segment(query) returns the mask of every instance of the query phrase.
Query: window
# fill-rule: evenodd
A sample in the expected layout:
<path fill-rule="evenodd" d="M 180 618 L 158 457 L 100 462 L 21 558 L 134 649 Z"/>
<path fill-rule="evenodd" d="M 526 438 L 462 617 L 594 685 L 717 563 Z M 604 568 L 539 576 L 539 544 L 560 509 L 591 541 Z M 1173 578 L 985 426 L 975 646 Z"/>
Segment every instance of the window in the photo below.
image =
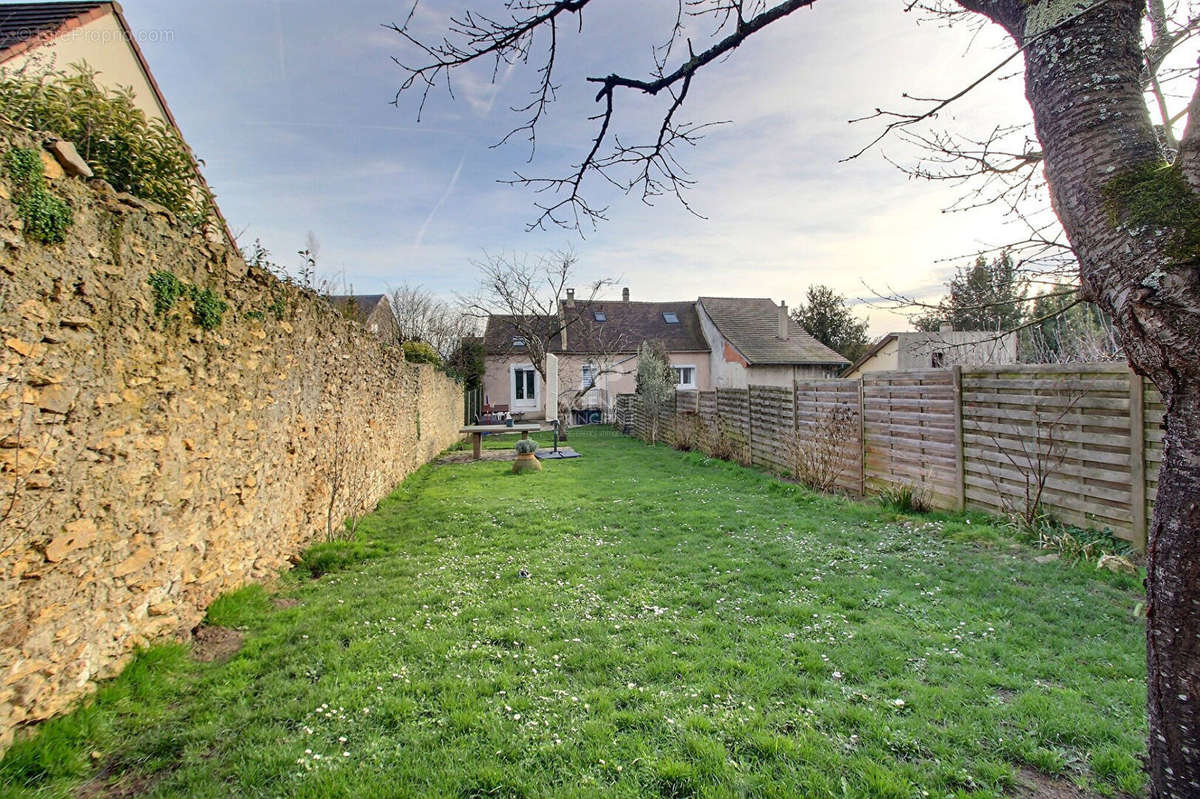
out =
<path fill-rule="evenodd" d="M 512 341 L 513 346 L 518 347 L 522 347 L 526 346 L 526 339 L 522 336 L 513 336 Z"/>
<path fill-rule="evenodd" d="M 590 388 L 595 386 L 596 372 L 594 365 L 590 364 L 585 364 L 582 366 L 581 381 L 581 388 Z"/>
<path fill-rule="evenodd" d="M 932 368 L 944 368 L 946 365 L 945 351 L 935 351 L 932 353 L 931 364 Z"/>
<path fill-rule="evenodd" d="M 607 321 L 606 313 L 602 311 L 595 311 L 594 314 L 595 321 L 599 322 L 603 322 Z"/>
<path fill-rule="evenodd" d="M 695 380 L 696 374 L 696 368 L 693 366 L 673 366 L 672 368 L 675 374 L 677 389 L 691 389 L 696 388 L 696 384 Z"/>
<path fill-rule="evenodd" d="M 677 315 L 675 312 L 671 312 L 663 312 L 662 316 L 667 324 L 679 324 L 679 320 Z"/>
<path fill-rule="evenodd" d="M 514 370 L 514 400 L 536 400 L 536 385 L 535 387 L 536 374 L 535 370 L 518 368 Z"/>

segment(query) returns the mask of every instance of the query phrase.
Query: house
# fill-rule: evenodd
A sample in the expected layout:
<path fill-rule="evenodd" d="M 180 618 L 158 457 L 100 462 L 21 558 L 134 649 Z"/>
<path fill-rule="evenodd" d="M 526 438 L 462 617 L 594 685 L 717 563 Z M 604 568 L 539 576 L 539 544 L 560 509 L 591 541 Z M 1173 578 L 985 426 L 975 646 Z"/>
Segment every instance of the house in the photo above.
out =
<path fill-rule="evenodd" d="M 182 140 L 186 140 L 161 91 L 138 44 L 138 37 L 128 25 L 119 2 L 34 2 L 30 3 L 8 3 L 0 5 L 0 70 L 11 73 L 25 69 L 62 70 L 74 64 L 85 63 L 97 72 L 96 81 L 106 88 L 128 87 L 132 89 L 134 104 L 151 119 L 158 119 L 173 129 Z M 214 201 L 213 207 L 225 237 L 236 247 L 236 242 Z M 204 191 L 211 193 L 196 162 L 193 167 Z"/>
<path fill-rule="evenodd" d="M 848 365 L 848 360 L 816 340 L 789 316 L 786 304 L 782 302 L 777 306 L 770 299 L 701 297 L 696 304 L 702 327 L 710 344 L 710 370 L 713 388 L 745 388 L 749 385 L 792 386 L 797 379 L 832 377 Z"/>
<path fill-rule="evenodd" d="M 897 332 L 887 334 L 874 343 L 863 356 L 843 372 L 843 377 L 859 377 L 870 372 L 897 371 L 950 367 L 956 365 L 1012 364 L 1017 362 L 1017 337 L 1015 333 L 998 333 L 986 331 L 954 331 L 944 325 L 942 330 L 934 332 Z"/>
<path fill-rule="evenodd" d="M 387 342 L 394 343 L 398 340 L 399 325 L 387 295 L 383 294 L 373 295 L 333 295 L 328 298 L 331 303 L 343 316 L 360 322 L 374 335 Z"/>
<path fill-rule="evenodd" d="M 531 330 L 546 344 L 545 351 L 558 359 L 558 400 L 560 411 L 571 410 L 575 421 L 609 414 L 618 395 L 635 391 L 638 348 L 645 341 L 660 342 L 667 351 L 679 391 L 743 387 L 750 383 L 789 385 L 794 376 L 817 374 L 831 377 L 849 362 L 802 331 L 787 315 L 786 307 L 764 298 L 702 298 L 698 300 L 663 302 L 631 302 L 626 288 L 621 300 L 576 301 L 572 289 L 560 303 L 558 315 L 538 318 L 491 315 L 483 337 L 485 361 L 484 403 L 532 418 L 545 418 L 544 382 L 534 361 L 540 356 L 539 343 L 525 340 Z"/>

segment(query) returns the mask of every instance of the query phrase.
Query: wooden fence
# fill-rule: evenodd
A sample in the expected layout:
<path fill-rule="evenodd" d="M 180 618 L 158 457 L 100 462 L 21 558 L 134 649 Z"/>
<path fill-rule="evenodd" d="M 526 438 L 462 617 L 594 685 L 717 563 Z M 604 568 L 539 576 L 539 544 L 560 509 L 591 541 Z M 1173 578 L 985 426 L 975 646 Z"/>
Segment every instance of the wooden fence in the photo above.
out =
<path fill-rule="evenodd" d="M 702 392 L 681 392 L 660 415 L 657 440 L 672 443 L 686 425 L 698 447 L 712 452 L 719 441 L 732 459 L 782 473 L 793 473 L 798 454 L 811 447 L 826 447 L 838 489 L 857 495 L 874 495 L 889 487 L 909 485 L 928 495 L 935 506 L 950 509 L 972 508 L 1000 513 L 1021 512 L 1037 498 L 1042 509 L 1057 520 L 1077 526 L 1105 529 L 1143 548 L 1162 456 L 1162 401 L 1157 391 L 1121 364 L 991 366 L 869 374 L 860 379 L 798 380 L 791 389 L 769 386 Z M 618 427 L 647 440 L 652 427 L 635 395 L 622 395 L 617 402 Z"/>

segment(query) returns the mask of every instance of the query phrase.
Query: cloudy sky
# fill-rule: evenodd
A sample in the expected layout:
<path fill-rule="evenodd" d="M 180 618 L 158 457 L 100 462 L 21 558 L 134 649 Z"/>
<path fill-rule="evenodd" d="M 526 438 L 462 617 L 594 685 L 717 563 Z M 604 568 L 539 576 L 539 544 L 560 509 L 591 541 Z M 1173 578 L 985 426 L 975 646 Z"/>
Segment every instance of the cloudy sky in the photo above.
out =
<path fill-rule="evenodd" d="M 443 294 L 469 291 L 477 281 L 473 263 L 488 253 L 536 254 L 571 246 L 579 257 L 580 281 L 607 276 L 630 288 L 635 299 L 660 300 L 712 295 L 766 296 L 796 304 L 810 283 L 830 284 L 854 299 L 870 297 L 867 285 L 927 294 L 945 280 L 953 258 L 1005 240 L 1005 222 L 994 213 L 943 214 L 957 193 L 951 186 L 911 181 L 884 159 L 910 160 L 912 152 L 894 140 L 850 163 L 838 163 L 879 132 L 871 123 L 846 124 L 878 106 L 901 107 L 903 92 L 936 97 L 957 91 L 1012 51 L 998 31 L 945 28 L 903 11 L 904 0 L 823 1 L 772 26 L 694 82 L 682 119 L 700 122 L 730 119 L 682 158 L 698 183 L 688 198 L 703 220 L 665 198 L 652 208 L 594 185 L 588 199 L 609 207 L 609 220 L 582 236 L 565 230 L 525 232 L 537 199 L 526 189 L 499 184 L 515 172 L 558 176 L 586 152 L 595 111 L 586 75 L 645 71 L 671 3 L 606 0 L 585 17 L 582 36 L 571 29 L 559 38 L 560 100 L 541 131 L 534 163 L 524 142 L 490 148 L 519 119 L 508 111 L 532 87 L 533 68 L 507 69 L 493 85 L 488 69 L 458 76 L 455 100 L 436 92 L 418 123 L 416 95 L 391 104 L 403 75 L 391 58 L 413 56 L 384 24 L 403 20 L 410 4 L 388 0 L 205 0 L 122 0 L 127 20 L 143 37 L 142 47 L 189 142 L 202 158 L 224 213 L 244 243 L 259 238 L 284 264 L 294 264 L 310 230 L 320 241 L 323 272 L 342 275 L 361 294 L 416 283 Z M 981 135 L 996 124 L 1024 120 L 1028 114 L 1019 79 L 992 80 L 936 123 Z M 662 104 L 627 98 L 621 112 L 622 132 L 646 140 Z M 420 31 L 435 32 L 462 2 L 423 0 L 417 20 Z M 874 334 L 906 326 L 904 319 L 864 306 Z M 476 0 L 475 8 L 500 6 L 495 0 Z"/>

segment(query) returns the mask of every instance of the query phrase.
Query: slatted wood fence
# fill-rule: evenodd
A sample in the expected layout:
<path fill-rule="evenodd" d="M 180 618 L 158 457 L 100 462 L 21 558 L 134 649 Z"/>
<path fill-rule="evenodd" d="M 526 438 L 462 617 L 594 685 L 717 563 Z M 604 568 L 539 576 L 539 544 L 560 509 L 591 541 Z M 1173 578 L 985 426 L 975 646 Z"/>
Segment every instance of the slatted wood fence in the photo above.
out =
<path fill-rule="evenodd" d="M 866 493 L 876 493 L 893 483 L 920 485 L 939 507 L 956 507 L 958 492 L 958 450 L 956 438 L 954 370 L 936 370 L 866 375 L 862 381 L 864 423 L 862 444 L 866 459 L 864 478 Z"/>
<path fill-rule="evenodd" d="M 910 485 L 924 492 L 936 506 L 951 509 L 973 508 L 1000 513 L 1020 512 L 1033 498 L 1054 518 L 1076 526 L 1105 529 L 1143 548 L 1161 463 L 1163 403 L 1157 391 L 1120 364 L 989 366 L 870 374 L 861 379 L 798 380 L 791 389 L 768 386 L 700 392 L 681 392 L 661 417 L 658 440 L 670 443 L 680 424 L 693 425 L 699 447 L 711 452 L 719 436 L 732 446 L 732 458 L 783 474 L 794 473 L 797 453 L 805 447 L 833 446 L 837 488 L 850 494 L 873 495 L 891 486 Z M 644 439 L 651 428 L 634 395 L 624 395 L 617 400 L 617 424 Z M 837 436 L 828 435 L 836 418 Z"/>
<path fill-rule="evenodd" d="M 835 480 L 836 488 L 851 494 L 864 494 L 863 451 L 860 443 L 863 436 L 863 417 L 860 399 L 861 387 L 858 380 L 812 379 L 796 382 L 794 386 L 795 436 L 792 447 L 797 447 L 804 442 L 814 441 L 832 424 L 837 422 L 835 414 L 840 413 L 848 415 L 849 434 L 828 439 L 824 443 L 838 447 L 837 457 L 830 460 L 838 472 Z"/>

